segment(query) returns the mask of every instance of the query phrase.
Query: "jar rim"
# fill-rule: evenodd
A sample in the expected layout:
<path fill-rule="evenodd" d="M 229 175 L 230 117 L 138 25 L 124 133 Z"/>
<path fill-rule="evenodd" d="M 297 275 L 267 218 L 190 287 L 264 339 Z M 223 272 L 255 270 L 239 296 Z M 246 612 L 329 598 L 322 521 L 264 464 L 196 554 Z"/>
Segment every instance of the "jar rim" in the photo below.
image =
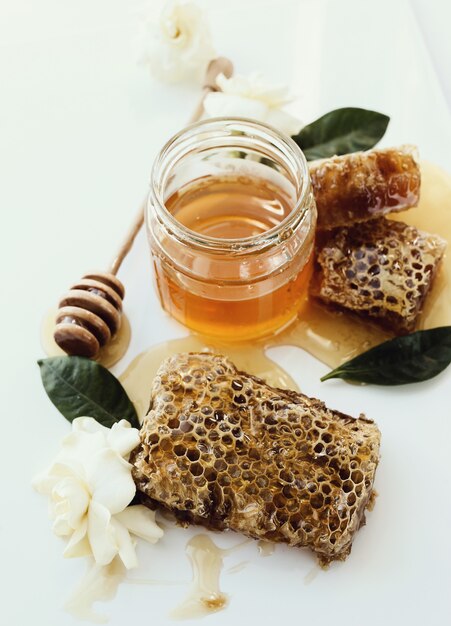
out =
<path fill-rule="evenodd" d="M 211 251 L 224 252 L 224 251 L 247 252 L 271 245 L 285 239 L 290 230 L 296 229 L 309 213 L 310 209 L 307 199 L 311 190 L 310 177 L 306 159 L 302 151 L 293 139 L 267 124 L 243 117 L 218 117 L 207 119 L 188 125 L 170 138 L 157 154 L 151 172 L 150 190 L 147 201 L 146 216 L 148 221 L 153 210 L 163 225 L 170 227 L 171 234 L 181 241 L 191 246 L 207 248 Z M 294 205 L 286 217 L 278 224 L 264 232 L 244 238 L 217 238 L 201 234 L 190 229 L 177 220 L 166 207 L 163 195 L 163 189 L 170 170 L 178 161 L 172 163 L 169 157 L 180 145 L 195 137 L 199 131 L 211 132 L 216 129 L 222 132 L 222 136 L 234 136 L 233 131 L 242 133 L 246 131 L 259 135 L 259 138 L 273 143 L 284 158 L 291 157 L 294 161 L 301 184 Z M 182 152 L 179 161 L 184 156 Z"/>

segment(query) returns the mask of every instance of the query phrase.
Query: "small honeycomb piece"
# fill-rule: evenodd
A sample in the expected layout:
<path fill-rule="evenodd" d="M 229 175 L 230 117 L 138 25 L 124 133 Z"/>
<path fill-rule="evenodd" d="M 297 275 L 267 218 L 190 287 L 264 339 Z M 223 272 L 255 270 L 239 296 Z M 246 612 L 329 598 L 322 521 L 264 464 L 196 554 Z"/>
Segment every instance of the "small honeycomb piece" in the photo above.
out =
<path fill-rule="evenodd" d="M 421 178 L 417 155 L 415 147 L 406 145 L 396 148 L 358 152 L 310 163 L 310 173 L 318 212 L 317 229 L 327 230 L 360 222 L 379 217 L 391 212 L 404 210 L 417 205 L 419 200 Z"/>
<path fill-rule="evenodd" d="M 381 218 L 323 234 L 317 241 L 317 268 L 310 287 L 311 294 L 330 304 L 373 318 L 382 325 L 393 330 L 400 335 L 414 330 L 446 247 L 446 242 L 437 236 L 428 234 L 401 222 Z"/>
<path fill-rule="evenodd" d="M 365 509 L 372 501 L 374 477 L 379 458 L 380 434 L 376 424 L 362 416 L 356 419 L 329 409 L 319 400 L 291 391 L 273 388 L 260 379 L 240 371 L 224 356 L 205 353 L 182 353 L 166 359 L 158 371 L 151 390 L 151 408 L 141 428 L 141 443 L 132 454 L 133 475 L 143 502 L 149 506 L 163 506 L 173 511 L 181 522 L 202 524 L 217 530 L 231 529 L 253 538 L 310 547 L 324 563 L 345 558 L 350 552 L 354 534 L 364 522 Z"/>

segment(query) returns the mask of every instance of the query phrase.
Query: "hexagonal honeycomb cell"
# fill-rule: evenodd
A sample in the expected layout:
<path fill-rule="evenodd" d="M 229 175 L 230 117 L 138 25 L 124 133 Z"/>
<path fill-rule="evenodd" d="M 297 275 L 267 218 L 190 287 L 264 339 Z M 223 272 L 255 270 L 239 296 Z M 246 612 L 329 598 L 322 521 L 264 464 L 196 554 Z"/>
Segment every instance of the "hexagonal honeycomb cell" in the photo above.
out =
<path fill-rule="evenodd" d="M 446 247 L 446 242 L 437 236 L 420 231 L 413 226 L 383 218 L 379 218 L 347 228 L 343 228 L 323 234 L 318 238 L 316 253 L 317 266 L 310 288 L 310 293 L 325 302 L 370 317 L 399 334 L 414 330 Z"/>
<path fill-rule="evenodd" d="M 318 230 L 327 230 L 369 220 L 394 212 L 405 210 L 418 204 L 420 192 L 421 178 L 417 150 L 414 146 L 406 145 L 399 147 L 352 153 L 312 162 L 309 167 L 318 214 L 317 226 Z"/>
<path fill-rule="evenodd" d="M 174 512 L 181 522 L 201 524 L 217 530 L 231 529 L 253 538 L 287 543 L 292 546 L 309 546 L 323 563 L 346 558 L 350 551 L 354 534 L 364 522 L 364 513 L 372 497 L 374 477 L 379 458 L 380 433 L 376 425 L 362 415 L 357 419 L 327 408 L 321 401 L 293 391 L 272 388 L 260 379 L 240 371 L 224 356 L 205 353 L 185 353 L 170 357 L 162 363 L 151 388 L 151 408 L 142 426 L 141 443 L 132 454 L 133 475 L 143 502 L 151 507 L 162 506 Z"/>

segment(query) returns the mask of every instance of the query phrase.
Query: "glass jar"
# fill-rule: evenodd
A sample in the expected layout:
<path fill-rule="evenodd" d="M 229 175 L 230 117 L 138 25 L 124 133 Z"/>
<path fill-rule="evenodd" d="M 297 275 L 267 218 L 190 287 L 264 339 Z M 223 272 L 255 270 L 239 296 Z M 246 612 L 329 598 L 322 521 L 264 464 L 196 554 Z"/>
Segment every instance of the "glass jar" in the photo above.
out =
<path fill-rule="evenodd" d="M 164 309 L 182 324 L 204 335 L 234 341 L 253 339 L 274 333 L 288 324 L 299 314 L 305 301 L 312 268 L 316 210 L 307 164 L 303 153 L 292 140 L 266 125 L 239 118 L 218 118 L 199 122 L 182 130 L 163 147 L 154 164 L 146 213 L 146 225 L 159 296 Z"/>

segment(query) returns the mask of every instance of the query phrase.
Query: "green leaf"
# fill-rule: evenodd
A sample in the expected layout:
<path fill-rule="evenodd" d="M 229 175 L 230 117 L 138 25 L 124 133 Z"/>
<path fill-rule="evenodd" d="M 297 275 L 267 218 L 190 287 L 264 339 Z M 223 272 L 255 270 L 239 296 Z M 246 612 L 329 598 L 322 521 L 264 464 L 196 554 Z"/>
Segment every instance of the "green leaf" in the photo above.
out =
<path fill-rule="evenodd" d="M 340 378 L 353 381 L 381 385 L 397 385 L 413 383 L 424 381 L 434 377 L 444 370 L 451 362 L 451 326 L 444 326 L 428 330 L 418 331 L 411 334 L 394 338 L 379 345 L 344 363 L 321 378 L 321 382 L 333 378 Z"/>
<path fill-rule="evenodd" d="M 99 364 L 86 358 L 74 356 L 58 356 L 38 361 L 42 380 L 45 390 L 51 401 L 67 420 L 71 422 L 77 417 L 86 416 L 92 417 L 105 426 L 110 427 L 119 420 L 124 419 L 128 420 L 133 427 L 140 428 L 139 422 L 136 411 L 120 382 L 105 368 Z"/>
<path fill-rule="evenodd" d="M 331 111 L 302 129 L 293 139 L 303 151 L 307 161 L 371 149 L 383 136 L 389 123 L 390 118 L 384 114 L 360 108 L 347 107 Z"/>

